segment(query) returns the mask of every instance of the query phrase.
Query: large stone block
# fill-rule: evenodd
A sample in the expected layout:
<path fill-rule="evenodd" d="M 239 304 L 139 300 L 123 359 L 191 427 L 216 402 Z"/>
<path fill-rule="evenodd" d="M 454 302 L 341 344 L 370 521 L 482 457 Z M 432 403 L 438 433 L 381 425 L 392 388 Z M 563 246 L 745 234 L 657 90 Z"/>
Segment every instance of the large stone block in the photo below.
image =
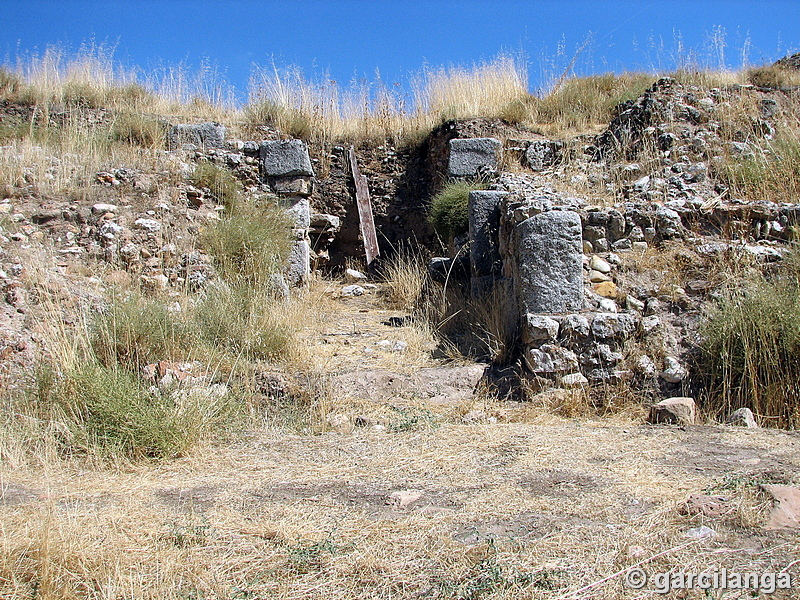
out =
<path fill-rule="evenodd" d="M 448 168 L 448 174 L 452 177 L 475 177 L 487 170 L 497 170 L 502 144 L 499 140 L 492 138 L 459 138 L 450 141 L 450 154 Z"/>
<path fill-rule="evenodd" d="M 225 133 L 225 129 L 224 125 L 214 122 L 207 122 L 196 124 L 181 124 L 173 126 L 167 133 L 167 147 L 172 150 L 180 148 L 185 145 L 189 145 L 201 148 L 220 148 L 224 146 Z"/>
<path fill-rule="evenodd" d="M 262 142 L 260 146 L 260 156 L 265 174 L 269 177 L 285 177 L 298 176 L 313 177 L 314 173 L 306 145 L 303 140 L 275 140 Z"/>
<path fill-rule="evenodd" d="M 289 219 L 294 229 L 300 229 L 305 230 L 310 227 L 310 204 L 308 198 L 295 198 L 290 201 L 283 200 L 283 204 L 287 218 Z"/>
<path fill-rule="evenodd" d="M 573 313 L 582 310 L 584 301 L 582 261 L 582 237 L 580 216 L 574 211 L 550 211 L 528 218 L 514 228 L 514 237 L 517 266 L 517 290 L 522 310 L 527 313 L 549 314 L 558 313 Z"/>
<path fill-rule="evenodd" d="M 501 258 L 499 250 L 500 201 L 509 193 L 497 191 L 474 191 L 469 193 L 469 223 L 470 257 L 472 273 L 473 277 L 479 277 L 499 274 L 501 267 Z"/>

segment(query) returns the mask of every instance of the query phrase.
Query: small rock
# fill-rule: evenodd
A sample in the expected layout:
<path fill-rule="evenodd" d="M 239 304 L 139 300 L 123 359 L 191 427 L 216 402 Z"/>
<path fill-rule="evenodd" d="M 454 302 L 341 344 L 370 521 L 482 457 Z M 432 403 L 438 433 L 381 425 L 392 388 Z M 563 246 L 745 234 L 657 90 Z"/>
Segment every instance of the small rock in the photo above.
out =
<path fill-rule="evenodd" d="M 735 511 L 735 507 L 731 504 L 729 500 L 721 496 L 714 496 L 702 494 L 692 494 L 679 509 L 679 513 L 688 516 L 694 516 L 701 515 L 714 518 L 724 516 L 730 514 Z"/>
<path fill-rule="evenodd" d="M 644 312 L 645 303 L 641 301 L 630 295 L 628 295 L 625 299 L 626 308 L 629 310 L 633 310 L 639 312 Z"/>
<path fill-rule="evenodd" d="M 618 297 L 619 293 L 617 285 L 612 281 L 606 281 L 595 284 L 592 289 L 600 296 L 604 298 L 614 298 Z M 610 312 L 616 312 L 616 308 Z"/>
<path fill-rule="evenodd" d="M 712 529 L 706 526 L 702 526 L 700 527 L 691 529 L 686 532 L 686 536 L 692 539 L 699 540 L 706 539 L 710 539 L 716 536 L 716 532 Z"/>
<path fill-rule="evenodd" d="M 331 413 L 326 416 L 326 421 L 332 428 L 337 429 L 342 429 L 348 426 L 350 422 L 350 419 L 348 415 L 340 413 Z"/>
<path fill-rule="evenodd" d="M 642 319 L 641 324 L 642 331 L 646 334 L 652 333 L 655 330 L 661 325 L 661 319 L 656 315 L 650 315 Z"/>
<path fill-rule="evenodd" d="M 656 366 L 650 357 L 646 355 L 642 355 L 636 359 L 635 363 L 635 367 L 637 371 L 643 375 L 648 376 L 655 376 L 657 371 Z"/>
<path fill-rule="evenodd" d="M 748 428 L 758 428 L 759 426 L 756 421 L 752 412 L 749 408 L 744 407 L 736 410 L 730 415 L 727 421 L 729 424 L 742 425 Z"/>
<path fill-rule="evenodd" d="M 631 245 L 631 250 L 637 252 L 643 253 L 647 251 L 648 247 L 647 242 L 643 241 L 634 241 Z"/>
<path fill-rule="evenodd" d="M 665 365 L 664 370 L 659 375 L 663 380 L 669 383 L 678 383 L 684 380 L 688 374 L 687 369 L 681 365 L 677 358 L 671 357 L 665 357 L 664 361 Z"/>
<path fill-rule="evenodd" d="M 91 213 L 102 215 L 108 213 L 117 213 L 118 209 L 117 205 L 106 203 L 95 203 L 91 208 Z"/>
<path fill-rule="evenodd" d="M 589 274 L 589 278 L 591 283 L 600 283 L 607 282 L 611 281 L 611 277 L 605 273 L 596 270 L 592 270 Z"/>
<path fill-rule="evenodd" d="M 611 265 L 606 261 L 596 255 L 593 255 L 590 262 L 590 269 L 597 271 L 601 273 L 606 274 L 610 273 L 612 269 Z"/>
<path fill-rule="evenodd" d="M 396 491 L 389 493 L 386 499 L 386 504 L 402 510 L 417 501 L 422 497 L 422 492 L 415 490 L 403 490 L 401 491 Z"/>
<path fill-rule="evenodd" d="M 661 401 L 651 407 L 648 422 L 653 424 L 666 423 L 691 425 L 695 424 L 696 418 L 696 405 L 693 399 L 688 397 L 673 397 Z"/>
<path fill-rule="evenodd" d="M 349 268 L 345 270 L 345 280 L 349 283 L 354 283 L 364 281 L 367 279 L 367 276 L 359 271 L 354 269 Z"/>
<path fill-rule="evenodd" d="M 582 387 L 588 384 L 588 379 L 580 372 L 564 375 L 560 378 L 560 382 L 563 387 L 570 388 L 577 388 Z"/>
<path fill-rule="evenodd" d="M 612 299 L 608 298 L 602 298 L 599 302 L 599 310 L 604 312 L 611 313 L 617 313 L 618 311 L 617 304 Z"/>
<path fill-rule="evenodd" d="M 364 294 L 365 290 L 362 286 L 356 285 L 350 285 L 344 286 L 341 290 L 341 295 L 345 297 L 349 297 L 360 296 Z"/>
<path fill-rule="evenodd" d="M 155 220 L 151 219 L 139 218 L 134 221 L 134 227 L 150 232 L 157 232 L 161 230 L 161 223 Z"/>

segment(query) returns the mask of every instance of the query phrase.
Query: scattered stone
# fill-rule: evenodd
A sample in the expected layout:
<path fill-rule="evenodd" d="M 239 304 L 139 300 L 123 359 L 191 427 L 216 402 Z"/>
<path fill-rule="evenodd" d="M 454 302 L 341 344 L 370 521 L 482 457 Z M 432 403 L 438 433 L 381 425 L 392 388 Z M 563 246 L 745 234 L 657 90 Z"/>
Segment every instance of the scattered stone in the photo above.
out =
<path fill-rule="evenodd" d="M 472 410 L 461 417 L 461 422 L 465 424 L 472 424 L 482 422 L 486 420 L 487 416 L 485 412 L 480 410 Z"/>
<path fill-rule="evenodd" d="M 334 429 L 341 430 L 349 427 L 350 423 L 350 419 L 348 415 L 340 413 L 331 413 L 326 416 L 326 422 Z"/>
<path fill-rule="evenodd" d="M 358 285 L 350 285 L 344 286 L 341 290 L 341 295 L 345 297 L 351 297 L 364 295 L 365 290 L 362 286 Z"/>
<path fill-rule="evenodd" d="M 139 218 L 134 221 L 134 226 L 139 229 L 141 229 L 152 233 L 157 232 L 161 230 L 161 223 L 153 219 Z"/>
<path fill-rule="evenodd" d="M 386 499 L 386 504 L 394 507 L 398 509 L 404 509 L 416 502 L 423 496 L 422 492 L 417 490 L 404 490 L 400 491 L 396 491 L 389 493 Z"/>
<path fill-rule="evenodd" d="M 118 206 L 113 204 L 107 203 L 95 203 L 91 208 L 91 212 L 96 215 L 103 215 L 107 213 L 116 213 L 118 210 Z"/>
<path fill-rule="evenodd" d="M 348 267 L 345 271 L 345 280 L 349 283 L 353 283 L 366 280 L 367 276 L 359 271 Z"/>
<path fill-rule="evenodd" d="M 715 530 L 707 526 L 701 526 L 701 527 L 689 529 L 686 533 L 686 536 L 692 539 L 698 540 L 709 539 L 713 538 L 717 535 Z"/>
<path fill-rule="evenodd" d="M 646 355 L 642 355 L 636 359 L 635 363 L 635 367 L 638 372 L 643 375 L 649 377 L 655 376 L 657 372 L 656 365 L 650 357 Z"/>
<path fill-rule="evenodd" d="M 593 255 L 590 261 L 590 269 L 604 274 L 608 274 L 612 271 L 612 267 L 609 263 L 598 256 L 597 255 Z"/>
<path fill-rule="evenodd" d="M 659 374 L 660 378 L 669 383 L 678 383 L 684 380 L 688 374 L 688 370 L 674 357 L 669 356 L 664 358 L 665 369 Z"/>
<path fill-rule="evenodd" d="M 560 378 L 560 382 L 563 387 L 570 388 L 577 388 L 585 386 L 589 383 L 587 378 L 579 372 L 564 375 Z"/>
<path fill-rule="evenodd" d="M 654 424 L 666 423 L 667 424 L 673 424 L 694 425 L 696 420 L 696 405 L 693 399 L 688 397 L 673 397 L 661 401 L 651 407 L 648 422 Z"/>
<path fill-rule="evenodd" d="M 639 312 L 643 312 L 645 307 L 645 303 L 641 301 L 630 295 L 627 295 L 625 299 L 625 304 L 627 309 Z"/>
<path fill-rule="evenodd" d="M 623 339 L 631 336 L 634 332 L 636 327 L 636 323 L 632 315 L 626 314 L 601 313 L 596 316 L 592 322 L 591 329 L 591 333 L 595 338 L 604 339 Z"/>
<path fill-rule="evenodd" d="M 530 169 L 534 171 L 541 171 L 547 168 L 554 166 L 560 157 L 559 154 L 563 143 L 549 140 L 537 140 L 530 143 L 525 153 L 525 159 Z"/>
<path fill-rule="evenodd" d="M 612 281 L 601 281 L 600 283 L 594 284 L 592 288 L 595 293 L 605 299 L 616 299 L 619 295 L 619 290 L 616 284 Z M 615 304 L 614 307 L 610 312 L 617 312 Z"/>
<path fill-rule="evenodd" d="M 748 428 L 758 428 L 759 426 L 756 421 L 752 412 L 749 408 L 744 407 L 736 410 L 731 414 L 727 420 L 727 423 L 737 425 L 742 425 Z"/>

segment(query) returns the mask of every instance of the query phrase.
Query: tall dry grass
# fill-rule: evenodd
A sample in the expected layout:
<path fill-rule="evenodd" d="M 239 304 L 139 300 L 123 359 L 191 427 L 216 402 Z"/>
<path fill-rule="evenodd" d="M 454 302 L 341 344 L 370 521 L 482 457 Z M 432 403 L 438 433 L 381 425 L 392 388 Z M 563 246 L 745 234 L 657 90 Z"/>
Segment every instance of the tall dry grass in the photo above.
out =
<path fill-rule="evenodd" d="M 344 87 L 324 75 L 309 80 L 299 68 L 257 67 L 251 76 L 248 107 L 244 113 L 249 125 L 272 124 L 299 137 L 321 140 L 377 138 L 408 138 L 430 129 L 443 120 L 484 116 L 501 116 L 510 104 L 528 96 L 527 66 L 519 59 L 506 54 L 492 60 L 468 66 L 425 67 L 411 79 L 412 94 L 408 96 L 401 88 L 388 86 L 377 74 L 372 82 L 354 81 Z"/>

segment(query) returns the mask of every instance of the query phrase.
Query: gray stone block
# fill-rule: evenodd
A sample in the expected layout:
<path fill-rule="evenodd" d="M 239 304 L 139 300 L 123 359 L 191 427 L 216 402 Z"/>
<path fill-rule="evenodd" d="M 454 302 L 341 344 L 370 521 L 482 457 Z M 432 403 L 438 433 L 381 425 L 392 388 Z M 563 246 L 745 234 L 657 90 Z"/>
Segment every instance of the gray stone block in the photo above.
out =
<path fill-rule="evenodd" d="M 314 173 L 306 145 L 303 140 L 283 140 L 263 141 L 260 146 L 260 156 L 265 174 L 269 177 L 314 176 Z"/>
<path fill-rule="evenodd" d="M 499 274 L 501 267 L 501 260 L 499 248 L 500 201 L 507 196 L 508 192 L 492 191 L 474 191 L 469 194 L 468 205 L 469 209 L 469 230 L 471 270 L 473 277 L 480 277 Z"/>
<path fill-rule="evenodd" d="M 459 138 L 450 141 L 450 153 L 448 167 L 448 174 L 452 177 L 475 177 L 487 170 L 497 170 L 502 144 L 499 140 L 492 138 Z"/>
<path fill-rule="evenodd" d="M 517 290 L 522 310 L 529 313 L 550 314 L 573 313 L 582 309 L 584 300 L 583 283 L 581 219 L 577 212 L 569 211 L 552 211 L 539 214 L 520 223 L 514 230 L 517 266 Z"/>
<path fill-rule="evenodd" d="M 225 134 L 225 129 L 224 125 L 214 122 L 206 122 L 198 124 L 180 124 L 172 127 L 167 134 L 167 147 L 171 150 L 178 149 L 187 144 L 199 148 L 220 148 L 224 147 Z"/>
<path fill-rule="evenodd" d="M 299 287 L 305 285 L 308 279 L 310 272 L 310 249 L 308 241 L 304 239 L 293 241 L 287 262 L 285 277 L 286 283 L 291 287 Z"/>
<path fill-rule="evenodd" d="M 295 198 L 290 201 L 282 201 L 285 208 L 285 212 L 291 224 L 292 228 L 305 230 L 309 228 L 311 220 L 310 213 L 310 203 L 308 198 Z"/>

